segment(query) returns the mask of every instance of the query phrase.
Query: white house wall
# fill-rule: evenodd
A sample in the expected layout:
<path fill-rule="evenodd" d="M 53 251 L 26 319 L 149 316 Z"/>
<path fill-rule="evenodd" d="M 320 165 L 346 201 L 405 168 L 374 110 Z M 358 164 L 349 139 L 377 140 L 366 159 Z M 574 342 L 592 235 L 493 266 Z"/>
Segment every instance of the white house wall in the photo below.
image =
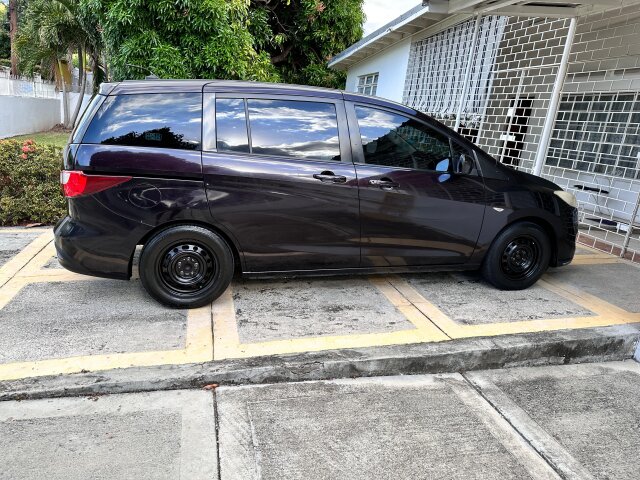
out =
<path fill-rule="evenodd" d="M 382 51 L 352 66 L 348 72 L 346 84 L 346 90 L 352 92 L 357 92 L 357 87 L 358 77 L 367 74 L 379 72 L 379 76 L 376 96 L 381 97 L 398 102 L 402 101 L 405 80 L 409 56 L 411 42 L 410 38 L 406 38 Z"/>

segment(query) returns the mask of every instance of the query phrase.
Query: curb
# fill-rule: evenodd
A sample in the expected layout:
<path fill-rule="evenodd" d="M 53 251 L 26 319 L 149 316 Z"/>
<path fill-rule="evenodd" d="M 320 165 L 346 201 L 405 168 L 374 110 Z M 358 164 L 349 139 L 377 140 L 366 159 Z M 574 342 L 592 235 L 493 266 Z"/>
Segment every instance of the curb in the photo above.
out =
<path fill-rule="evenodd" d="M 337 350 L 302 354 L 221 360 L 197 364 L 137 367 L 100 372 L 28 378 L 0 383 L 0 401 L 77 396 L 90 396 L 123 393 L 196 388 L 211 384 L 226 385 L 245 385 L 395 375 L 432 374 L 515 367 L 627 360 L 640 355 L 640 324 L 635 324 L 582 330 L 574 330 L 455 340 L 447 342 Z"/>

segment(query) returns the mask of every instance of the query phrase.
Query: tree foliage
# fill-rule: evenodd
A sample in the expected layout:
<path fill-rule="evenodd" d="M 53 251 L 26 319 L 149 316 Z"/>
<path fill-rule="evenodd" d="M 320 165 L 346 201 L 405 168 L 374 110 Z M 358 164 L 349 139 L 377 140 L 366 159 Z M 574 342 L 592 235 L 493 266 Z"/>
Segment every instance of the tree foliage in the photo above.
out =
<path fill-rule="evenodd" d="M 99 18 L 111 76 L 116 80 L 127 78 L 142 78 L 152 72 L 162 78 L 215 78 L 295 82 L 338 87 L 343 81 L 341 74 L 328 70 L 325 64 L 329 58 L 360 38 L 363 24 L 362 0 L 96 0 L 79 0 L 84 9 Z"/>

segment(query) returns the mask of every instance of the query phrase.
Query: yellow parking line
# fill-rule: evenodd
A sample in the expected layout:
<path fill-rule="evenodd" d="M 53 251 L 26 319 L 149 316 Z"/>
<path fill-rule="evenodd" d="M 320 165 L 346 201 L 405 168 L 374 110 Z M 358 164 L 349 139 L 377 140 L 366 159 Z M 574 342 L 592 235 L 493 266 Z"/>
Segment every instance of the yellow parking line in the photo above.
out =
<path fill-rule="evenodd" d="M 37 237 L 10 260 L 1 267 L 0 268 L 0 277 L 11 277 L 15 275 L 29 263 L 52 239 L 52 232 L 46 232 Z"/>
<path fill-rule="evenodd" d="M 413 324 L 415 328 L 389 332 L 296 338 L 250 343 L 240 343 L 231 287 L 214 303 L 213 319 L 214 325 L 214 359 L 235 358 L 269 355 L 274 355 L 351 348 L 445 341 L 450 339 L 445 334 L 426 318 L 405 298 L 394 289 L 386 278 L 376 277 L 369 279 L 401 313 Z"/>
<path fill-rule="evenodd" d="M 549 279 L 538 281 L 539 285 L 560 295 L 576 304 L 597 314 L 593 316 L 530 320 L 467 325 L 457 323 L 436 306 L 425 298 L 407 282 L 397 276 L 390 281 L 396 289 L 421 312 L 451 338 L 461 338 L 480 337 L 570 329 L 599 327 L 640 322 L 640 314 L 628 312 L 597 297 L 593 296 L 569 286 Z"/>
<path fill-rule="evenodd" d="M 105 355 L 87 355 L 62 358 L 0 364 L 0 381 L 16 380 L 21 378 L 108 370 L 131 367 L 170 365 L 205 362 L 213 359 L 213 347 L 211 323 L 211 306 L 206 306 L 201 308 L 190 310 L 187 317 L 186 348 L 178 350 L 120 353 Z"/>
<path fill-rule="evenodd" d="M 606 256 L 578 255 L 574 257 L 570 265 L 581 265 L 602 264 L 606 264 L 621 263 L 625 261 L 617 257 Z"/>

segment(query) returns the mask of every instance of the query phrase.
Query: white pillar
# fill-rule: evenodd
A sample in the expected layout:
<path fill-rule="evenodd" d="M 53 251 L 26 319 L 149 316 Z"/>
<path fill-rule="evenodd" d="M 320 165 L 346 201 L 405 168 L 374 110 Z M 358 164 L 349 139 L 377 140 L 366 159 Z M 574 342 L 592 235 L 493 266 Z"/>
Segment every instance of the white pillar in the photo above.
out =
<path fill-rule="evenodd" d="M 467 62 L 464 80 L 463 81 L 463 87 L 460 98 L 454 129 L 457 133 L 460 125 L 463 107 L 464 102 L 468 92 L 473 60 L 474 60 L 476 51 L 479 33 L 479 29 L 481 20 L 481 14 L 477 14 L 476 16 L 474 28 L 471 43 L 471 47 L 469 56 Z"/>
<path fill-rule="evenodd" d="M 550 138 L 556 118 L 559 101 L 567 71 L 569 58 L 575 34 L 577 19 L 571 18 L 563 53 L 554 84 L 544 124 L 537 151 L 533 170 L 533 174 L 539 176 L 545 163 Z"/>

